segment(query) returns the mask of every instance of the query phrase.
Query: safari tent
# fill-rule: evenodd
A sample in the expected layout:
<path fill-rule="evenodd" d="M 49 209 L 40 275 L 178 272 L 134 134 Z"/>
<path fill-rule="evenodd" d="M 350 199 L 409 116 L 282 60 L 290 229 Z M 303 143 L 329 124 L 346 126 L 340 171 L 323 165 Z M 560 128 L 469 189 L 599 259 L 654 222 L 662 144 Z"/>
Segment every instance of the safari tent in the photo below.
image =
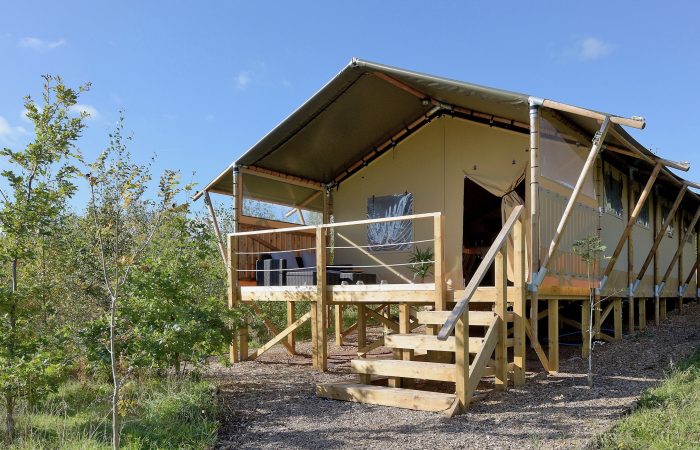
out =
<path fill-rule="evenodd" d="M 624 128 L 645 128 L 643 117 L 627 118 L 528 95 L 491 88 L 354 59 L 331 80 L 198 193 L 207 202 L 229 275 L 229 307 L 268 301 L 287 303 L 288 327 L 261 348 L 249 351 L 247 329 L 242 328 L 231 346 L 231 361 L 253 359 L 277 343 L 295 352 L 294 330 L 311 320 L 314 368 L 327 370 L 328 326 L 333 321 L 336 344 L 356 333 L 358 358 L 350 364 L 359 382 L 318 385 L 318 394 L 330 398 L 453 413 L 466 409 L 473 394 L 485 386 L 501 389 L 524 384 L 525 358 L 537 358 L 550 373 L 558 370 L 560 335 L 576 335 L 583 354 L 589 353 L 588 332 L 591 316 L 595 339 L 613 341 L 665 319 L 668 309 L 682 309 L 684 301 L 697 300 L 698 219 L 700 214 L 696 183 L 682 179 L 668 169 L 688 171 L 688 164 L 664 160 L 638 143 Z M 243 215 L 243 199 L 253 199 L 285 206 L 304 220 L 303 210 L 319 213 L 320 224 L 294 224 Z M 231 196 L 234 232 L 223 237 L 209 195 Z M 573 250 L 575 241 L 598 236 L 606 250 L 588 264 Z M 435 392 L 414 386 L 414 379 L 454 384 L 454 393 Z M 393 359 L 376 359 L 367 354 L 379 346 L 393 348 Z M 367 336 L 368 321 L 384 328 L 383 336 L 369 343 Z M 354 310 L 358 322 L 344 330 L 342 315 Z M 589 293 L 596 298 L 590 311 Z M 312 305 L 307 312 L 297 305 Z"/>

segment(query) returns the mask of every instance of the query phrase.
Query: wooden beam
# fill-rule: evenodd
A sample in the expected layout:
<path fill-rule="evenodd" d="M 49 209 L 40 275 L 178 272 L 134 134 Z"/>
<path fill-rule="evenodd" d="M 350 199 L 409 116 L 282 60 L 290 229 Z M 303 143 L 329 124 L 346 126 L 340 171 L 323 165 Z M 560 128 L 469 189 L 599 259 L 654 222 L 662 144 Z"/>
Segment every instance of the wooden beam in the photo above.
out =
<path fill-rule="evenodd" d="M 507 323 L 506 319 L 507 303 L 507 285 L 508 281 L 507 274 L 507 246 L 503 246 L 496 256 L 494 261 L 495 283 L 496 290 L 495 305 L 495 312 L 498 320 L 495 326 L 497 327 L 497 342 L 495 351 L 496 367 L 495 385 L 497 390 L 506 390 L 508 382 L 508 371 L 507 358 L 508 354 L 507 345 Z"/>
<path fill-rule="evenodd" d="M 256 176 L 273 180 L 284 183 L 323 191 L 326 187 L 320 182 L 299 177 L 253 166 L 245 166 L 240 168 L 241 172 Z"/>
<path fill-rule="evenodd" d="M 605 138 L 610 127 L 610 117 L 607 115 L 595 137 L 587 158 L 574 188 L 550 243 L 548 251 L 542 262 L 538 276 L 537 285 L 539 285 L 544 277 L 544 273 L 547 269 L 549 262 L 558 248 L 562 236 L 580 193 L 587 178 L 603 145 Z"/>
<path fill-rule="evenodd" d="M 529 321 L 523 321 L 525 328 L 526 333 L 528 337 L 532 342 L 532 346 L 541 362 L 545 370 L 549 371 L 549 362 L 547 357 L 538 340 L 534 339 L 533 338 L 532 332 Z"/>
<path fill-rule="evenodd" d="M 265 344 L 259 348 L 254 351 L 247 359 L 253 360 L 260 356 L 275 345 L 280 343 L 284 343 L 284 339 L 291 333 L 295 330 L 305 322 L 311 318 L 311 311 L 302 316 L 298 319 L 276 336 Z"/>
<path fill-rule="evenodd" d="M 494 352 L 498 338 L 497 334 L 498 326 L 498 318 L 495 317 L 491 325 L 488 329 L 484 337 L 484 341 L 480 350 L 476 355 L 472 363 L 469 367 L 469 388 L 468 397 L 471 398 L 477 387 L 484 373 L 484 371 Z"/>
<path fill-rule="evenodd" d="M 254 303 L 251 303 L 252 308 L 255 310 L 258 316 L 262 318 L 263 322 L 273 335 L 278 335 L 280 332 L 276 325 L 269 320 L 265 315 L 265 314 L 259 306 Z M 291 346 L 288 341 L 282 341 L 282 343 L 290 354 L 294 355 L 295 353 L 293 342 L 293 340 Z M 288 326 L 295 322 L 292 320 L 291 324 L 288 321 Z M 294 336 L 291 333 L 290 336 Z M 290 301 L 289 303 L 293 305 Z"/>
<path fill-rule="evenodd" d="M 612 115 L 608 115 L 588 109 L 550 100 L 542 100 L 542 106 L 548 108 L 570 113 L 594 119 L 600 122 L 608 120 L 613 123 L 639 129 L 643 129 L 645 126 L 645 121 L 641 118 L 628 118 Z"/>
<path fill-rule="evenodd" d="M 636 284 L 637 283 L 641 282 L 645 273 L 649 266 L 657 251 L 662 239 L 666 232 L 676 211 L 680 204 L 688 188 L 688 184 L 683 184 L 667 216 L 664 220 L 660 230 L 656 234 L 654 242 L 637 276 Z"/>
<path fill-rule="evenodd" d="M 587 299 L 582 302 L 581 316 L 582 346 L 581 354 L 583 358 L 587 358 L 589 356 L 591 349 L 591 326 L 590 328 L 591 320 L 591 303 L 589 299 Z"/>
<path fill-rule="evenodd" d="M 548 359 L 549 363 L 548 370 L 550 373 L 554 373 L 558 372 L 559 366 L 559 308 L 558 299 L 549 299 L 548 304 L 549 313 L 548 320 L 548 330 L 549 334 L 548 338 L 549 342 L 548 349 L 549 355 Z"/>
<path fill-rule="evenodd" d="M 228 235 L 228 250 L 227 279 L 228 309 L 236 309 L 238 306 L 240 287 L 238 284 L 237 270 L 238 266 L 237 249 L 238 242 L 236 237 L 232 235 Z M 230 345 L 229 354 L 230 363 L 235 363 L 239 362 L 238 345 L 238 333 L 234 332 Z"/>
<path fill-rule="evenodd" d="M 514 288 L 517 292 L 513 297 L 513 351 L 514 355 L 513 360 L 513 383 L 515 388 L 523 386 L 525 382 L 526 360 L 526 342 L 525 329 L 523 323 L 526 319 L 525 315 L 526 301 L 525 284 L 526 286 L 525 259 L 525 231 L 522 218 L 515 225 L 513 229 L 514 249 L 514 261 L 513 265 L 514 279 Z"/>
<path fill-rule="evenodd" d="M 686 231 L 682 235 L 679 241 L 679 244 L 675 253 L 669 264 L 667 269 L 659 283 L 665 283 L 670 275 L 673 267 L 678 260 L 682 252 L 685 242 L 687 241 L 688 235 L 692 233 L 692 231 L 700 218 L 700 206 L 696 211 L 690 225 Z M 678 228 L 681 229 L 680 221 Z"/>
<path fill-rule="evenodd" d="M 338 347 L 343 345 L 343 305 L 336 304 L 335 307 L 334 321 L 335 333 L 335 340 Z"/>
<path fill-rule="evenodd" d="M 287 327 L 291 326 L 295 321 L 296 306 L 293 301 L 286 302 L 287 312 Z M 295 339 L 294 332 L 291 332 L 288 336 L 287 340 L 287 344 L 289 349 L 292 353 L 292 354 L 296 354 Z"/>
<path fill-rule="evenodd" d="M 613 299 L 614 311 L 614 337 L 616 341 L 621 340 L 623 335 L 622 330 L 622 299 L 620 298 Z"/>
<path fill-rule="evenodd" d="M 654 168 L 643 189 L 638 200 L 631 213 L 626 226 L 609 261 L 603 274 L 605 280 L 611 273 L 623 248 L 635 225 L 644 205 L 652 190 L 653 185 L 661 168 L 661 164 L 657 163 Z M 628 189 L 631 193 L 631 186 L 628 185 Z"/>
<path fill-rule="evenodd" d="M 456 406 L 460 412 L 464 412 L 468 407 L 471 399 L 471 395 L 469 387 L 470 383 L 469 377 L 470 371 L 469 325 L 469 311 L 465 311 L 460 317 L 455 327 L 455 333 L 456 351 L 455 355 L 456 377 L 456 395 L 458 404 Z"/>
<path fill-rule="evenodd" d="M 204 194 L 205 203 L 208 209 L 209 214 L 211 223 L 215 233 L 219 250 L 225 266 L 227 265 L 227 259 L 225 247 L 221 231 L 216 216 L 215 210 L 212 204 L 208 191 L 205 191 Z"/>
<path fill-rule="evenodd" d="M 434 236 L 434 265 L 433 269 L 434 274 L 435 294 L 435 310 L 442 310 L 446 309 L 446 288 L 445 271 L 444 239 L 443 241 L 445 223 L 443 214 L 434 216 L 433 226 Z"/>

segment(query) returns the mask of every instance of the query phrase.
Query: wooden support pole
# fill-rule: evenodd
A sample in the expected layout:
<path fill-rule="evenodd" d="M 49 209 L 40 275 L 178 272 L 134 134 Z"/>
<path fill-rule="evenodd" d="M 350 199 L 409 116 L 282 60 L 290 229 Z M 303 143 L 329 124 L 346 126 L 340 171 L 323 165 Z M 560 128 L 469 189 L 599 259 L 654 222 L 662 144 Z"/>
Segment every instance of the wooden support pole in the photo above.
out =
<path fill-rule="evenodd" d="M 660 281 L 660 283 L 665 283 L 668 279 L 671 274 L 673 267 L 679 259 L 682 254 L 683 248 L 683 244 L 687 239 L 689 234 L 690 234 L 700 218 L 700 206 L 696 211 L 696 212 L 688 229 L 683 233 L 679 240 L 677 249 L 672 258 L 663 276 Z M 678 221 L 678 228 L 681 229 L 681 223 L 682 222 Z M 665 232 L 665 228 L 661 231 Z M 679 276 L 679 283 L 681 281 Z"/>
<path fill-rule="evenodd" d="M 399 306 L 399 332 L 402 334 L 407 334 L 411 332 L 410 313 L 411 308 L 410 304 L 402 303 Z M 409 361 L 414 359 L 414 351 L 410 349 L 404 349 L 402 352 L 402 359 Z M 406 388 L 412 388 L 414 383 L 412 379 L 408 378 L 401 379 L 401 387 Z"/>
<path fill-rule="evenodd" d="M 661 227 L 656 233 L 654 242 L 637 276 L 637 282 L 640 282 L 653 259 L 655 260 L 655 264 L 658 259 L 655 256 L 662 239 L 666 232 L 676 211 L 680 204 L 688 188 L 688 185 L 684 183 L 681 188 L 666 218 L 665 218 Z M 655 205 L 655 209 L 658 209 L 658 205 Z M 657 222 L 655 217 L 654 223 Z"/>
<path fill-rule="evenodd" d="M 652 190 L 653 185 L 658 175 L 661 168 L 661 164 L 657 162 L 643 190 L 641 191 L 640 196 L 630 215 L 626 226 L 609 261 L 603 274 L 603 278 L 607 278 L 612 272 L 619 256 L 620 255 L 625 244 L 629 237 L 646 201 Z M 630 186 L 628 184 L 628 192 L 631 192 Z"/>
<path fill-rule="evenodd" d="M 446 309 L 446 302 L 447 298 L 446 293 L 445 267 L 444 246 L 443 235 L 444 237 L 444 217 L 442 213 L 434 217 L 434 260 L 435 302 L 435 311 L 441 311 Z"/>
<path fill-rule="evenodd" d="M 618 297 L 613 299 L 613 306 L 614 312 L 613 310 L 614 320 L 614 336 L 615 340 L 621 340 L 623 335 L 622 330 L 622 299 Z"/>
<path fill-rule="evenodd" d="M 366 306 L 363 304 L 357 304 L 357 337 L 358 357 L 359 355 L 360 349 L 364 349 L 367 345 L 366 336 Z M 364 374 L 360 374 L 360 384 L 370 384 L 370 375 Z M 362 357 L 366 357 L 366 354 L 361 356 Z"/>
<path fill-rule="evenodd" d="M 240 231 L 240 220 L 243 213 L 243 176 L 239 171 L 238 167 L 234 167 L 232 173 L 233 211 L 233 232 L 236 233 Z M 246 318 L 245 317 L 238 332 L 238 342 L 239 360 L 243 361 L 247 359 L 249 354 L 248 347 L 248 340 L 249 332 Z M 240 284 L 238 280 L 238 271 L 234 271 L 234 277 L 236 284 L 236 288 L 235 292 L 236 298 L 236 306 L 240 301 Z M 236 253 L 238 252 L 240 238 L 237 235 L 234 239 L 235 243 Z M 239 267 L 237 253 L 234 259 L 237 270 Z"/>
<path fill-rule="evenodd" d="M 234 309 L 238 307 L 239 291 L 237 272 L 238 262 L 237 253 L 237 237 L 228 234 L 228 262 L 227 266 L 228 280 L 228 305 L 229 309 Z M 231 363 L 235 363 L 239 362 L 238 345 L 238 333 L 234 333 L 230 345 L 229 358 Z"/>
<path fill-rule="evenodd" d="M 287 326 L 290 327 L 295 321 L 295 302 L 290 301 L 286 302 L 287 310 Z M 295 339 L 294 331 L 291 331 L 287 337 L 287 341 L 288 347 L 292 354 L 296 354 Z"/>
<path fill-rule="evenodd" d="M 645 330 L 647 326 L 646 305 L 646 298 L 641 298 L 638 306 L 639 312 L 639 327 L 640 331 L 641 331 Z"/>
<path fill-rule="evenodd" d="M 338 347 L 343 345 L 343 305 L 335 305 L 334 325 L 335 327 L 335 342 Z"/>
<path fill-rule="evenodd" d="M 679 249 L 680 253 L 678 258 L 677 271 L 677 282 L 678 288 L 677 292 L 679 307 L 679 313 L 682 313 L 683 307 L 683 296 L 680 290 L 683 282 L 683 273 L 684 269 L 683 258 L 685 243 L 695 227 L 695 224 L 691 224 L 684 233 L 678 233 L 679 237 Z M 679 210 L 678 224 L 679 230 L 683 231 L 683 226 L 684 214 Z M 700 208 L 699 206 L 697 213 L 700 214 Z"/>
<path fill-rule="evenodd" d="M 468 408 L 471 396 L 469 387 L 470 383 L 469 377 L 470 367 L 469 334 L 469 313 L 467 309 L 460 317 L 455 327 L 455 335 L 456 349 L 455 357 L 456 373 L 456 388 L 457 406 L 460 412 L 464 412 Z"/>
<path fill-rule="evenodd" d="M 548 317 L 549 347 L 548 351 L 549 355 L 548 357 L 549 365 L 548 369 L 550 373 L 554 373 L 558 372 L 559 366 L 559 299 L 548 299 L 548 308 L 549 312 Z"/>
<path fill-rule="evenodd" d="M 660 321 L 665 321 L 667 318 L 667 300 L 665 297 L 659 299 L 660 319 Z"/>
<path fill-rule="evenodd" d="M 514 350 L 513 371 L 513 383 L 516 388 L 524 385 L 525 381 L 526 361 L 525 327 L 524 322 L 526 320 L 525 313 L 525 303 L 526 299 L 525 284 L 525 232 L 522 219 L 515 224 L 513 231 L 514 245 L 514 262 L 513 266 L 514 278 L 514 286 L 516 289 L 516 293 L 513 299 L 513 346 Z"/>
<path fill-rule="evenodd" d="M 208 191 L 204 191 L 204 200 L 209 212 L 210 220 L 216 236 L 217 240 L 217 244 L 221 255 L 225 265 L 227 264 L 227 260 L 225 246 L 214 208 Z"/>
<path fill-rule="evenodd" d="M 662 312 L 661 304 L 661 300 L 659 295 L 657 292 L 654 297 L 654 322 L 657 327 L 661 321 L 665 319 L 665 311 Z M 664 300 L 664 309 L 665 307 L 665 298 Z"/>
<path fill-rule="evenodd" d="M 591 332 L 590 327 L 591 314 L 591 310 L 590 299 L 584 299 L 582 303 L 581 312 L 581 323 L 582 345 L 582 357 L 585 358 L 589 356 L 591 348 L 590 349 L 591 341 L 590 336 Z"/>
<path fill-rule="evenodd" d="M 497 327 L 498 337 L 495 351 L 496 365 L 495 384 L 497 390 L 506 390 L 508 382 L 507 343 L 507 321 L 506 317 L 507 305 L 507 245 L 504 245 L 496 255 L 494 262 L 496 298 L 495 299 L 495 312 L 498 319 Z"/>
<path fill-rule="evenodd" d="M 628 332 L 631 334 L 635 332 L 635 299 L 634 295 L 629 295 L 627 300 L 628 308 Z"/>
<path fill-rule="evenodd" d="M 316 275 L 317 281 L 316 298 L 312 308 L 315 314 L 312 314 L 312 353 L 314 360 L 316 369 L 323 372 L 327 371 L 327 330 L 325 326 L 326 322 L 327 306 L 326 260 L 326 229 L 322 227 L 318 227 L 316 231 Z"/>
<path fill-rule="evenodd" d="M 561 218 L 550 243 L 548 250 L 541 264 L 540 271 L 546 271 L 549 263 L 557 250 L 565 228 L 570 218 L 581 191 L 593 167 L 597 157 L 601 149 L 610 126 L 610 117 L 606 115 L 603 123 L 593 139 L 591 149 L 565 208 Z"/>

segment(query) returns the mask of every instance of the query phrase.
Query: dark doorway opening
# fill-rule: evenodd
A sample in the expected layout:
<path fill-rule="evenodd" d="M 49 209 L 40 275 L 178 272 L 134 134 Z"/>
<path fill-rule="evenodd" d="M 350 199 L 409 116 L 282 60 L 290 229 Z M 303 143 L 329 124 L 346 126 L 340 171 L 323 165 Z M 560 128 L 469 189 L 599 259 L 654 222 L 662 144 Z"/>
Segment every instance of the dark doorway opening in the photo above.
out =
<path fill-rule="evenodd" d="M 491 193 L 471 180 L 465 177 L 464 181 L 463 238 L 463 249 L 462 266 L 465 285 L 471 279 L 502 227 L 501 198 Z M 483 286 L 494 286 L 494 270 L 492 266 L 485 276 L 481 284 Z M 524 180 L 516 187 L 515 192 L 524 199 Z"/>

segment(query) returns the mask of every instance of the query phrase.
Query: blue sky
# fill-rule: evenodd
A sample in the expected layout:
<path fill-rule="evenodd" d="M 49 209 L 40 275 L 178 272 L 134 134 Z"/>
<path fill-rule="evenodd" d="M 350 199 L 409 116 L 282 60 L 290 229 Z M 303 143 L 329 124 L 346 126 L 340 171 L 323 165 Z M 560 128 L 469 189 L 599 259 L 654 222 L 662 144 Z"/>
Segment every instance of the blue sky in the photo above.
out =
<path fill-rule="evenodd" d="M 90 81 L 94 87 L 79 102 L 94 115 L 79 146 L 89 160 L 105 147 L 120 108 L 126 111 L 126 129 L 133 134 L 132 153 L 144 163 L 154 152 L 158 157 L 155 169 L 180 169 L 187 180 L 195 170 L 194 180 L 204 185 L 336 74 L 354 56 L 400 67 L 545 97 L 622 115 L 643 115 L 647 120 L 647 129 L 632 133 L 640 142 L 670 159 L 690 161 L 693 167 L 687 177 L 700 181 L 700 136 L 697 132 L 700 70 L 699 2 L 588 1 L 584 2 L 533 2 L 363 1 L 345 2 L 131 1 L 109 2 L 79 1 L 43 2 L 28 0 L 2 3 L 0 19 L 0 52 L 4 64 L 0 73 L 0 145 L 19 149 L 30 137 L 29 125 L 22 117 L 22 96 L 39 93 L 42 73 L 61 74 L 70 86 Z"/>

